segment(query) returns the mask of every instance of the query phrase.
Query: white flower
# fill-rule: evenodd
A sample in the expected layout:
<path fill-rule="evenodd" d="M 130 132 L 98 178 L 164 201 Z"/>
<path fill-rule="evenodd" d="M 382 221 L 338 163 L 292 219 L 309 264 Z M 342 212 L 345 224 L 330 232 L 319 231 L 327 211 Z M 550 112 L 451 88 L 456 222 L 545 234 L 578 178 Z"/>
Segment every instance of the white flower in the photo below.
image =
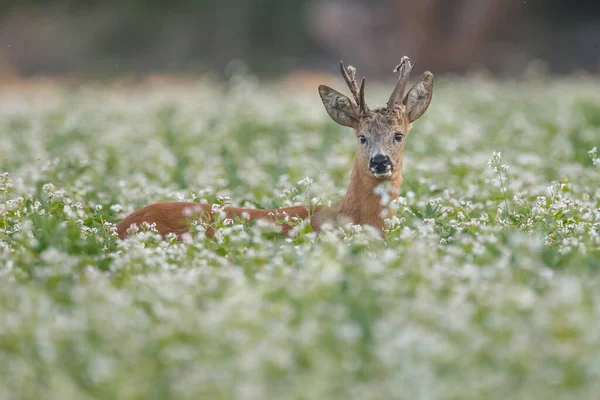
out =
<path fill-rule="evenodd" d="M 309 187 L 310 186 L 314 183 L 313 179 L 309 178 L 310 177 L 306 177 L 297 182 L 297 184 L 305 187 Z"/>

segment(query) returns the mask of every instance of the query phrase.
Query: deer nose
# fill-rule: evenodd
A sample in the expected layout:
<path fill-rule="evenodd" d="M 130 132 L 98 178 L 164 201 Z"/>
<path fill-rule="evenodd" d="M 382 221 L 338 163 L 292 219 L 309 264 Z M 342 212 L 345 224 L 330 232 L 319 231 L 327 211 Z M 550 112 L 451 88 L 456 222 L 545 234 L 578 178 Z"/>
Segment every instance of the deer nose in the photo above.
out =
<path fill-rule="evenodd" d="M 369 167 L 373 173 L 380 173 L 388 171 L 391 167 L 391 161 L 389 157 L 382 154 L 379 154 L 371 158 L 369 163 Z"/>

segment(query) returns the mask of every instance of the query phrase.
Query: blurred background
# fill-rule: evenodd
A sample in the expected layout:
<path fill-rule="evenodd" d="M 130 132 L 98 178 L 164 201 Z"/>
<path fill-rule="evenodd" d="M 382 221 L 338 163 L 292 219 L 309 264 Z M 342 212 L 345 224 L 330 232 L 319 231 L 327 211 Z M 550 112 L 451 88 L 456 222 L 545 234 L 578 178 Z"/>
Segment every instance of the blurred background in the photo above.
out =
<path fill-rule="evenodd" d="M 496 75 L 521 75 L 532 63 L 554 73 L 564 74 L 585 71 L 597 74 L 600 70 L 600 2 L 591 0 L 230 0 L 103 0 L 3 0 L 0 4 L 0 76 L 24 77 L 50 75 L 100 77 L 129 74 L 142 75 L 153 73 L 203 73 L 226 74 L 227 66 L 232 60 L 241 60 L 258 76 L 275 77 L 299 71 L 335 72 L 339 58 L 359 67 L 359 73 L 374 77 L 389 77 L 392 68 L 405 53 L 422 67 L 438 73 L 460 74 L 484 70 Z"/>

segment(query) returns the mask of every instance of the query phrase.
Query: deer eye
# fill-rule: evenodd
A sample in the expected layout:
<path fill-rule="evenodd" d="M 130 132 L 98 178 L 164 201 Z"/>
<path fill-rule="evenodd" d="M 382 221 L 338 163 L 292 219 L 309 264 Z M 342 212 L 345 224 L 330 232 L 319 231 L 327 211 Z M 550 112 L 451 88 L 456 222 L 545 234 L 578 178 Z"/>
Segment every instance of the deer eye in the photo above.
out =
<path fill-rule="evenodd" d="M 403 134 L 401 133 L 397 133 L 396 132 L 395 137 L 394 137 L 397 142 L 402 142 L 403 136 Z"/>
<path fill-rule="evenodd" d="M 365 136 L 363 135 L 359 135 L 358 137 L 361 144 L 365 144 L 367 140 Z"/>

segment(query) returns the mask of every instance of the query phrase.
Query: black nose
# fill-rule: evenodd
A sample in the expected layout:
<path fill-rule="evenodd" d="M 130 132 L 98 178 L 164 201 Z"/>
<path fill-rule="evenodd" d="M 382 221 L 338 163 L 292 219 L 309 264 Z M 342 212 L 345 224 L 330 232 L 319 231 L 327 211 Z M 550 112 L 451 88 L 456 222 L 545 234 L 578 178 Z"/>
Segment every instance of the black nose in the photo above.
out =
<path fill-rule="evenodd" d="M 379 173 L 387 171 L 391 166 L 391 161 L 389 157 L 381 154 L 379 154 L 370 159 L 369 165 L 370 169 L 374 172 L 379 172 Z"/>

